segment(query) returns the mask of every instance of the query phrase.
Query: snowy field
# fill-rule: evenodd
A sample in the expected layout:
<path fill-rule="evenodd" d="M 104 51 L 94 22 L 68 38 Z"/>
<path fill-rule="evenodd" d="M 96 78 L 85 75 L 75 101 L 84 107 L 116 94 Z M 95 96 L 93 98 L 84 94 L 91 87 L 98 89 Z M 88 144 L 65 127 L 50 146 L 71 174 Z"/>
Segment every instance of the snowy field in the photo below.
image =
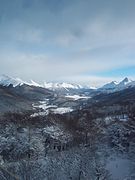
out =
<path fill-rule="evenodd" d="M 67 95 L 64 97 L 75 100 L 84 99 L 89 99 L 91 97 L 85 96 L 73 95 Z"/>
<path fill-rule="evenodd" d="M 49 104 L 48 100 L 43 100 L 45 101 L 39 101 L 39 104 L 33 104 L 33 108 L 35 109 L 38 108 L 42 110 L 41 112 L 37 112 L 32 114 L 31 117 L 42 116 L 48 115 L 49 113 L 50 112 L 56 114 L 62 114 L 71 112 L 74 110 L 70 107 L 57 107 L 56 105 L 50 104 Z"/>

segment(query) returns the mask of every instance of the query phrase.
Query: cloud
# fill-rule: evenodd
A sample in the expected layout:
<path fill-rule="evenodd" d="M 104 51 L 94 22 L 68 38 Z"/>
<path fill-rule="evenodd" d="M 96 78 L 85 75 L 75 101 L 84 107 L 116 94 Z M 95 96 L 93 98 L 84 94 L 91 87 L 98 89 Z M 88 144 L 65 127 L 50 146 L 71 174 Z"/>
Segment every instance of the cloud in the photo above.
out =
<path fill-rule="evenodd" d="M 63 79 L 68 82 L 79 83 L 83 85 L 87 85 L 93 87 L 100 87 L 105 84 L 105 83 L 110 82 L 114 80 L 112 77 L 103 77 L 99 76 L 85 75 L 79 75 L 77 76 L 69 76 L 57 79 L 59 80 L 57 81 L 63 81 Z M 119 80 L 122 78 L 117 78 L 117 80 Z"/>
<path fill-rule="evenodd" d="M 54 1 L 50 0 L 32 0 L 28 1 L 24 0 L 16 0 L 10 1 L 6 0 L 0 2 L 0 72 L 14 76 L 17 75 L 26 79 L 45 80 L 64 80 L 73 79 L 76 81 L 87 81 L 88 78 L 96 83 L 99 78 L 99 84 L 102 78 L 97 75 L 107 70 L 109 79 L 114 77 L 109 77 L 109 71 L 119 68 L 123 69 L 127 66 L 135 66 L 135 60 L 134 62 L 135 55 L 134 49 L 135 43 L 134 35 L 135 33 L 135 26 L 134 19 L 135 13 L 134 9 L 135 5 L 135 1 L 131 0 L 128 2 L 125 0 L 110 1 L 106 0 L 89 0 L 85 1 L 79 0 L 58 0 Z"/>

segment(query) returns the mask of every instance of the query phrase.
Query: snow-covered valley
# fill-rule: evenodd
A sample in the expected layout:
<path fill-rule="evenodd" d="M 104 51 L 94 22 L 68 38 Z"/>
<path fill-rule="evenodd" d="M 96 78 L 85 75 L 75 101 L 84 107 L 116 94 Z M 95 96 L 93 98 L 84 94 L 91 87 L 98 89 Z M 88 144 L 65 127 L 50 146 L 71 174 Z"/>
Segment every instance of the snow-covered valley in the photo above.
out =
<path fill-rule="evenodd" d="M 6 86 L 2 85 L 0 87 L 0 140 L 0 180 L 12 180 L 16 179 L 23 180 L 71 180 L 69 179 L 76 180 L 78 179 L 83 180 L 122 180 L 126 179 L 135 180 L 135 154 L 134 156 L 135 148 L 135 115 L 134 113 L 135 105 L 134 101 L 135 97 L 135 89 L 132 87 L 117 91 L 92 90 L 84 89 L 80 87 L 73 90 L 69 89 L 64 90 L 59 88 L 51 90 L 36 85 L 21 84 L 12 86 L 8 84 L 8 80 Z"/>

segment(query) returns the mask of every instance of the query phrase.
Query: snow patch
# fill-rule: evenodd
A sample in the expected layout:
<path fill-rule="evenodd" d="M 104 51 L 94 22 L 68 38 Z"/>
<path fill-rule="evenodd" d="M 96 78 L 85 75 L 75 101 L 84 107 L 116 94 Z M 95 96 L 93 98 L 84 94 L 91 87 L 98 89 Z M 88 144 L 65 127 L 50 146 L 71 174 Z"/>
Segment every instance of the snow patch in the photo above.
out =
<path fill-rule="evenodd" d="M 91 98 L 86 96 L 73 95 L 67 95 L 64 97 L 76 100 L 82 99 L 86 99 Z"/>
<path fill-rule="evenodd" d="M 113 179 L 118 179 L 122 180 L 126 179 L 124 180 L 129 179 L 127 178 L 131 175 L 129 174 L 130 170 L 131 166 L 132 168 L 130 160 L 121 158 L 122 157 L 113 157 L 113 156 L 108 160 L 107 165 L 107 171 L 108 169 L 111 174 Z"/>
<path fill-rule="evenodd" d="M 34 113 L 30 116 L 32 117 L 43 116 L 48 115 L 49 111 L 43 111 L 45 112 L 40 112 Z"/>
<path fill-rule="evenodd" d="M 70 112 L 74 111 L 73 110 L 73 109 L 69 107 L 59 107 L 61 108 L 54 109 L 51 111 L 55 114 L 62 114 Z"/>
<path fill-rule="evenodd" d="M 32 104 L 33 108 L 33 109 L 38 108 L 42 109 L 44 111 L 38 112 L 37 112 L 31 115 L 31 117 L 41 116 L 48 115 L 50 111 L 51 112 L 55 114 L 62 114 L 70 112 L 74 111 L 73 110 L 73 109 L 69 107 L 61 107 L 57 108 L 57 106 L 52 104 L 49 104 L 49 100 L 47 99 L 43 101 L 39 101 L 39 104 Z"/>

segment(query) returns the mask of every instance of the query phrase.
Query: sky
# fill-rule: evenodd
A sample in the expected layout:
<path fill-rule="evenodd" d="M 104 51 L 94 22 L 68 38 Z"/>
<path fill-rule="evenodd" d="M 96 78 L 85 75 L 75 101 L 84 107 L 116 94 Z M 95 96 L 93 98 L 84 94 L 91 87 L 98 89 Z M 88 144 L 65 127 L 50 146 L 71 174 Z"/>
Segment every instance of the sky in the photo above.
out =
<path fill-rule="evenodd" d="M 135 0 L 56 0 L 0 0 L 0 74 L 5 74 L 10 76 L 22 78 L 22 79 L 27 81 L 32 79 L 38 82 L 48 81 L 55 82 L 73 82 L 83 84 L 90 84 L 93 86 L 98 86 L 112 80 L 120 80 L 125 77 L 135 79 L 135 4 Z"/>

